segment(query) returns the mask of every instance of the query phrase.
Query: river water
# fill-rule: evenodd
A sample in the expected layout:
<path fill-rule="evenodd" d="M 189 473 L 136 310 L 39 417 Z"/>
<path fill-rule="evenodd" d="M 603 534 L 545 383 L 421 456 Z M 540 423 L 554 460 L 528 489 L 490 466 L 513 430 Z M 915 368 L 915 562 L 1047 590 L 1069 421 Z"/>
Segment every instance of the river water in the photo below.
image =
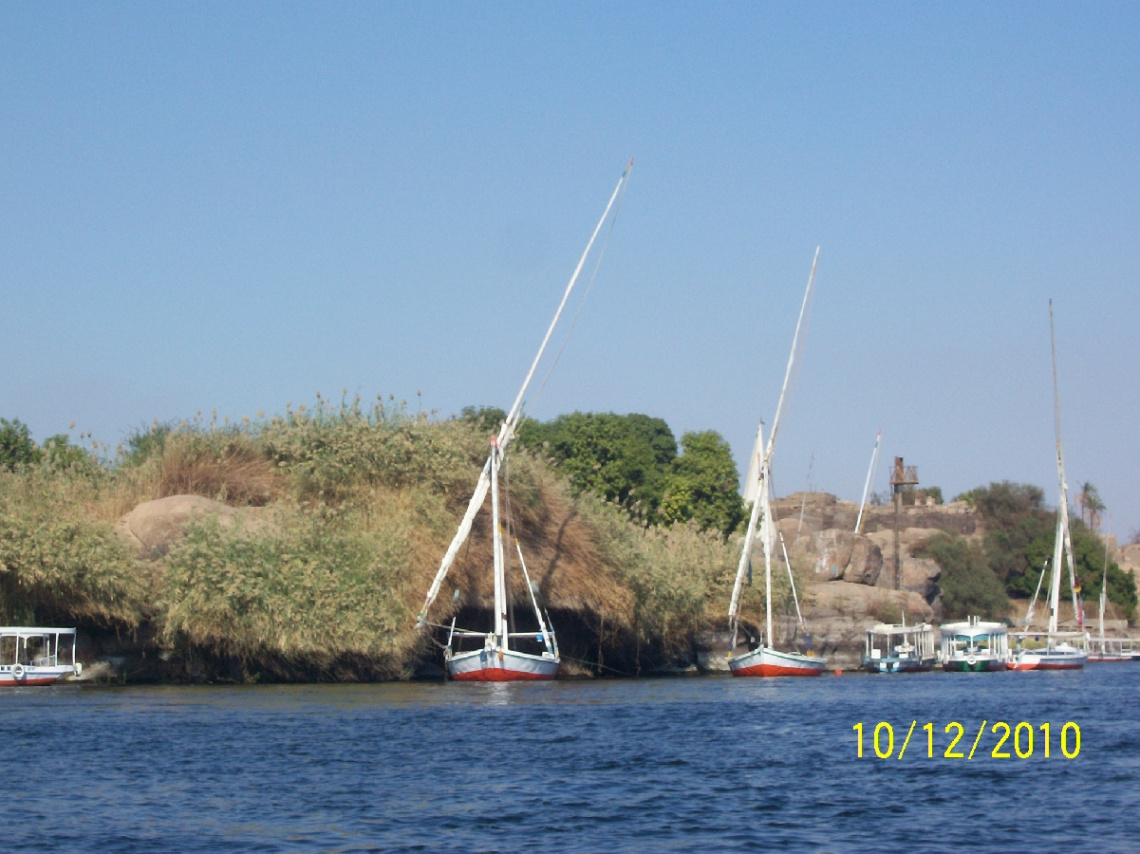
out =
<path fill-rule="evenodd" d="M 3 850 L 64 852 L 397 851 L 463 852 L 566 851 L 1140 851 L 1140 663 L 1100 665 L 1069 673 L 929 674 L 770 680 L 715 677 L 505 685 L 419 684 L 114 688 L 74 685 L 0 692 L 5 760 Z M 1001 727 L 1008 722 L 1012 735 L 1000 746 Z M 858 757 L 859 723 L 863 725 L 863 758 Z"/>

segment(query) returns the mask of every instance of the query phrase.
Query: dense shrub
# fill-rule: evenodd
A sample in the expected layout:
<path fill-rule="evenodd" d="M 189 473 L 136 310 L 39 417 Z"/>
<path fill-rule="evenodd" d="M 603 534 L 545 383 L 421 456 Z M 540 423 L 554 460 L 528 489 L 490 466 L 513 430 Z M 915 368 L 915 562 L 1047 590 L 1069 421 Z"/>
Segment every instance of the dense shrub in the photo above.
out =
<path fill-rule="evenodd" d="M 106 484 L 43 467 L 17 474 L 0 472 L 0 589 L 4 593 L 0 605 L 5 621 L 87 620 L 104 625 L 137 625 L 146 609 L 149 588 L 126 547 L 114 534 L 109 523 L 99 519 L 96 511 Z"/>
<path fill-rule="evenodd" d="M 984 552 L 978 544 L 955 534 L 937 533 L 930 538 L 925 545 L 915 551 L 915 556 L 935 559 L 942 571 L 940 581 L 944 618 L 951 619 L 979 616 L 989 619 L 1002 619 L 1011 611 L 1011 603 L 1000 581 L 987 565 Z"/>

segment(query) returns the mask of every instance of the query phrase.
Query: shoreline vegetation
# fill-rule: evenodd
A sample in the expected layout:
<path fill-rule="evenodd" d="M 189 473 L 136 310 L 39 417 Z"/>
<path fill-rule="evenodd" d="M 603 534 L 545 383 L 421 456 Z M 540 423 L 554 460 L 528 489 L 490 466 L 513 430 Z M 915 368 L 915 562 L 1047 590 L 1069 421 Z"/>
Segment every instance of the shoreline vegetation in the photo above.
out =
<path fill-rule="evenodd" d="M 255 421 L 158 424 L 136 432 L 119 450 L 73 445 L 65 434 L 35 444 L 20 421 L 0 420 L 0 619 L 4 624 L 78 625 L 81 657 L 92 677 L 128 681 L 244 682 L 390 680 L 443 675 L 434 639 L 414 629 L 416 614 L 482 465 L 496 410 L 476 408 L 442 421 L 379 398 L 367 408 L 357 398 L 331 403 L 318 395 L 316 403 Z M 711 431 L 687 434 L 678 442 L 660 418 L 573 413 L 546 423 L 526 422 L 510 464 L 510 513 L 534 582 L 553 619 L 569 675 L 636 675 L 691 669 L 701 646 L 724 629 L 745 511 L 727 442 Z M 843 613 L 834 594 L 843 584 L 874 594 L 846 629 L 819 635 L 835 648 L 863 641 L 851 625 L 896 619 L 900 604 L 919 616 L 958 617 L 962 609 L 1007 618 L 1036 585 L 1043 555 L 1052 550 L 1052 517 L 1038 488 L 1003 483 L 971 491 L 962 505 L 980 525 L 962 534 L 960 520 L 909 544 L 905 565 L 938 566 L 910 588 L 911 605 L 878 583 L 884 551 L 870 539 L 858 546 L 862 584 L 828 580 L 821 518 L 812 537 L 793 541 L 792 567 L 810 611 Z M 432 612 L 432 622 L 474 622 L 491 611 L 493 592 L 479 559 L 490 539 L 488 515 L 482 512 Z M 1086 602 L 1098 596 L 1105 548 L 1093 529 L 1080 524 L 1074 534 Z M 1108 576 L 1113 618 L 1136 619 L 1134 579 L 1112 562 Z M 743 612 L 755 618 L 763 611 L 761 586 L 747 587 Z M 774 582 L 774 597 L 791 598 Z"/>

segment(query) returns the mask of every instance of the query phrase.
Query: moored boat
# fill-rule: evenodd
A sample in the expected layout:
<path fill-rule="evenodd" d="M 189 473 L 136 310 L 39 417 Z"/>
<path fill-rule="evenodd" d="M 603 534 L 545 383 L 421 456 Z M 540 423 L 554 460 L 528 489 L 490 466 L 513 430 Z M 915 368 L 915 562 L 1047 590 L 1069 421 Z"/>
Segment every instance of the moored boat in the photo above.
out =
<path fill-rule="evenodd" d="M 977 617 L 971 617 L 965 622 L 944 623 L 940 626 L 943 670 L 954 672 L 973 672 L 1002 671 L 1008 669 L 1009 656 L 1008 629 L 1004 623 L 984 621 Z"/>
<path fill-rule="evenodd" d="M 745 496 L 754 498 L 729 608 L 729 620 L 733 635 L 727 660 L 732 676 L 776 677 L 783 676 L 820 676 L 826 667 L 826 660 L 810 651 L 778 651 L 774 647 L 772 604 L 772 553 L 775 542 L 775 528 L 770 499 L 771 464 L 778 428 L 805 314 L 812 293 L 819 251 L 817 247 L 802 305 L 782 388 L 767 445 L 763 452 L 762 421 L 758 429 L 745 488 Z M 758 524 L 765 565 L 765 630 L 758 647 L 739 656 L 735 655 L 739 627 L 740 599 L 745 578 L 750 576 L 751 551 Z M 785 548 L 784 556 L 799 624 L 803 624 L 790 563 Z"/>
<path fill-rule="evenodd" d="M 82 672 L 82 664 L 76 660 L 76 628 L 35 627 L 0 627 L 0 686 L 41 686 L 50 685 L 66 677 L 79 676 Z"/>
<path fill-rule="evenodd" d="M 1134 650 L 1132 640 L 1128 638 L 1108 638 L 1105 633 L 1105 618 L 1107 598 L 1108 576 L 1108 548 L 1106 542 L 1104 567 L 1099 604 L 1098 636 L 1089 639 L 1087 661 L 1099 663 L 1114 663 L 1132 661 L 1134 656 Z"/>
<path fill-rule="evenodd" d="M 1113 663 L 1133 661 L 1140 659 L 1140 652 L 1131 638 L 1113 638 L 1101 636 L 1102 637 L 1090 639 L 1087 661 L 1101 663 Z"/>
<path fill-rule="evenodd" d="M 519 542 L 512 536 L 537 627 L 531 631 L 516 631 L 511 590 L 508 580 L 508 555 L 504 545 L 504 525 L 511 530 L 510 503 L 506 502 L 506 520 L 502 518 L 500 498 L 500 469 L 505 465 L 507 449 L 521 420 L 524 397 L 576 282 L 596 240 L 626 182 L 632 166 L 632 159 L 622 175 L 580 258 L 522 385 L 496 436 L 491 437 L 489 454 L 465 513 L 438 569 L 417 619 L 417 627 L 447 630 L 447 638 L 443 653 L 447 675 L 458 681 L 508 682 L 554 680 L 558 674 L 560 658 L 556 637 L 548 614 L 538 604 L 535 585 L 531 582 Z M 469 536 L 475 518 L 491 492 L 492 528 L 492 567 L 494 587 L 494 617 L 491 632 L 457 628 L 455 617 L 449 626 L 429 621 L 429 612 L 460 549 Z M 478 641 L 477 649 L 463 650 L 459 648 L 467 638 Z M 456 601 L 460 593 L 457 588 L 454 593 Z"/>
<path fill-rule="evenodd" d="M 1088 659 L 1088 654 L 1083 645 L 1087 640 L 1085 634 L 1080 632 L 1054 632 L 1044 636 L 1025 633 L 1017 633 L 1018 645 L 1011 654 L 1009 669 L 1017 671 L 1036 670 L 1073 670 L 1082 668 Z M 1033 646 L 1034 640 L 1043 645 Z"/>
<path fill-rule="evenodd" d="M 555 651 L 536 655 L 505 648 L 498 648 L 494 645 L 485 645 L 483 649 L 456 653 L 449 646 L 446 652 L 448 672 L 451 678 L 458 681 L 481 681 L 492 682 L 553 680 L 557 677 L 560 661 Z"/>
<path fill-rule="evenodd" d="M 1018 671 L 1039 670 L 1075 670 L 1083 668 L 1087 658 L 1087 636 L 1084 631 L 1083 609 L 1078 600 L 1072 543 L 1068 512 L 1067 487 L 1064 465 L 1052 304 L 1050 300 L 1050 327 L 1054 396 L 1056 449 L 1056 457 L 1059 491 L 1059 501 L 1051 569 L 1050 605 L 1048 627 L 1042 647 L 1032 646 L 1030 639 L 1036 637 L 1028 632 L 1033 606 L 1032 602 L 1026 616 L 1026 632 L 1016 634 L 1018 644 L 1011 654 L 1010 669 Z M 1073 610 L 1081 631 L 1073 632 L 1061 632 L 1058 628 L 1058 620 L 1063 556 L 1067 559 L 1068 578 Z"/>
<path fill-rule="evenodd" d="M 733 676 L 761 676 L 765 677 L 788 676 L 817 676 L 822 674 L 826 667 L 826 660 L 821 657 L 808 655 L 793 651 L 784 652 L 762 646 L 742 655 L 729 659 L 730 670 Z"/>
<path fill-rule="evenodd" d="M 905 622 L 899 624 L 877 624 L 867 631 L 862 667 L 869 672 L 881 673 L 923 672 L 933 669 L 936 658 L 933 626 L 927 623 L 907 626 Z"/>

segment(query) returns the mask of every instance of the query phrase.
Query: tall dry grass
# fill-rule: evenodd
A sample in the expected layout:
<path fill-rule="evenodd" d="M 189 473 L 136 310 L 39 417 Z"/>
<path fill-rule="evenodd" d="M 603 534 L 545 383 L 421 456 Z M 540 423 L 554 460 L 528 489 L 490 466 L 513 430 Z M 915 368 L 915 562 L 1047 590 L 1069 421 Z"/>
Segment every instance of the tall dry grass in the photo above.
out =
<path fill-rule="evenodd" d="M 425 653 L 425 638 L 413 628 L 417 613 L 488 453 L 486 432 L 462 421 L 431 421 L 379 400 L 366 410 L 358 399 L 333 405 L 319 399 L 316 405 L 243 426 L 192 423 L 155 428 L 133 444 L 131 453 L 84 474 L 26 470 L 0 478 L 0 583 L 9 612 L 64 613 L 99 624 L 150 625 L 165 649 L 240 660 L 252 671 L 268 669 L 283 677 L 317 673 L 335 679 L 341 662 L 366 660 L 371 675 L 394 678 L 407 675 Z M 519 540 L 544 604 L 602 636 L 605 643 L 636 647 L 639 661 L 650 667 L 685 651 L 696 632 L 725 610 L 735 561 L 731 546 L 690 526 L 646 530 L 621 511 L 587 495 L 577 496 L 547 463 L 516 448 L 508 461 L 510 534 Z M 239 507 L 259 507 L 254 522 L 225 523 L 201 517 L 166 555 L 148 562 L 138 561 L 112 533 L 112 522 L 143 501 L 189 492 Z M 489 508 L 483 509 L 431 615 L 440 623 L 464 608 L 489 612 L 492 599 Z M 511 577 L 513 596 L 520 606 L 530 601 L 517 565 Z"/>
<path fill-rule="evenodd" d="M 136 567 L 128 550 L 115 535 L 110 522 L 99 517 L 97 510 L 104 506 L 115 486 L 111 479 L 101 474 L 77 476 L 74 472 L 54 470 L 44 465 L 0 475 L 0 609 L 6 622 L 74 621 L 83 620 L 102 625 L 136 626 L 149 610 L 150 581 Z"/>
<path fill-rule="evenodd" d="M 279 470 L 288 475 L 295 495 L 302 500 L 315 500 L 333 504 L 352 499 L 359 492 L 378 485 L 393 487 L 421 487 L 458 498 L 473 486 L 472 469 L 477 473 L 486 455 L 487 439 L 462 422 L 433 422 L 424 417 L 409 415 L 401 406 L 386 404 L 380 397 L 367 409 L 358 397 L 335 406 L 319 398 L 314 408 L 301 407 L 266 422 L 258 432 L 258 445 Z"/>

